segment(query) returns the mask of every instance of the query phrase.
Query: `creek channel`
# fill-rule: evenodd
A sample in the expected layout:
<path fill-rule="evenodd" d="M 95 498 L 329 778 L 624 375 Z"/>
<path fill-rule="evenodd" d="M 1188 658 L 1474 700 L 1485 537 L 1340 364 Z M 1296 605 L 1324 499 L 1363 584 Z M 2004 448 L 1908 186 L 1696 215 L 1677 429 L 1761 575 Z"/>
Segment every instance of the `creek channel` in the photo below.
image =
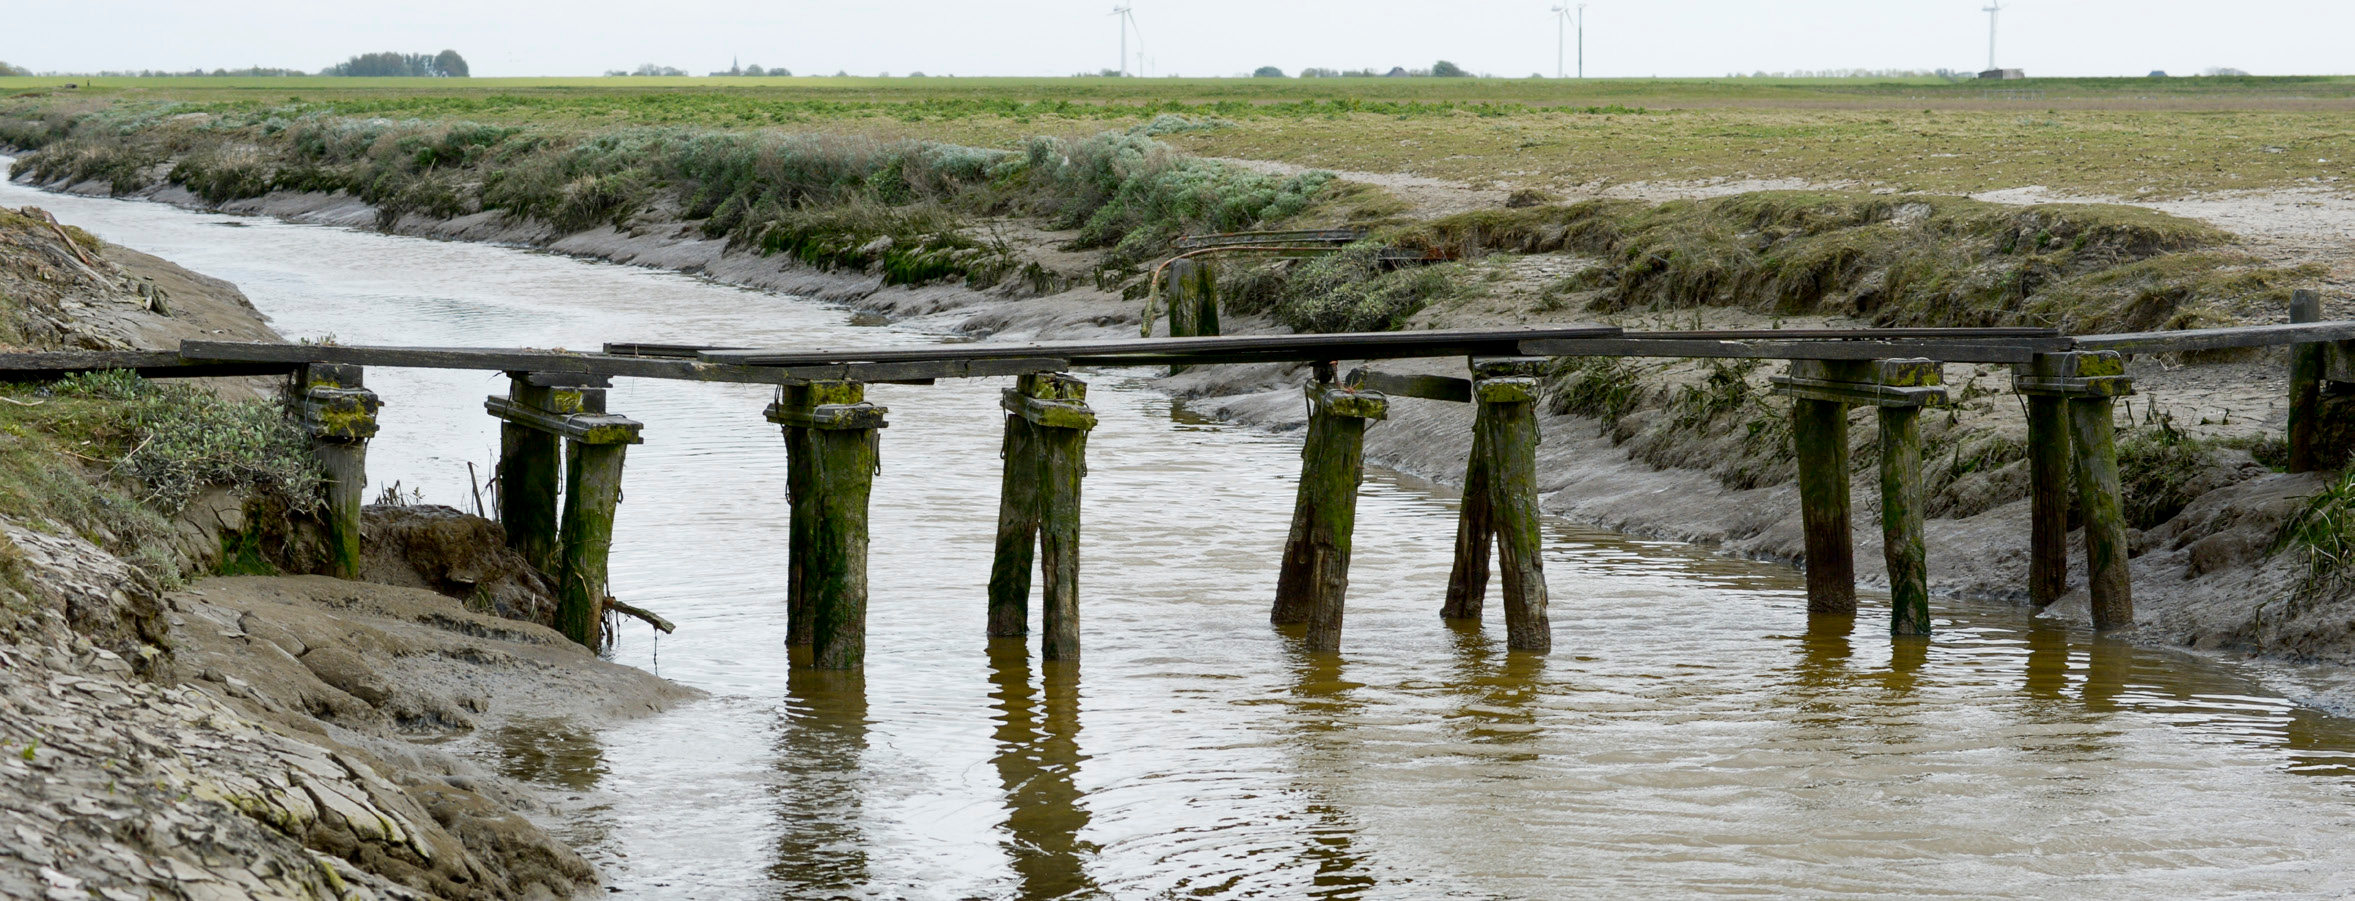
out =
<path fill-rule="evenodd" d="M 1306 657 L 1265 622 L 1299 466 L 1296 441 L 1195 418 L 1129 373 L 1086 373 L 1102 423 L 1090 441 L 1084 508 L 1083 666 L 1043 665 L 1023 644 L 981 638 L 999 478 L 999 379 L 871 389 L 891 411 L 874 498 L 869 659 L 862 675 L 790 672 L 784 648 L 785 454 L 759 387 L 619 380 L 610 408 L 646 422 L 646 445 L 631 449 L 613 555 L 614 591 L 677 622 L 674 637 L 626 624 L 613 657 L 712 693 L 670 712 L 608 726 L 535 721 L 461 739 L 455 747 L 545 791 L 560 812 L 552 827 L 601 867 L 617 896 L 636 899 L 1333 897 L 1338 898 L 1679 898 L 1703 895 L 2022 898 L 2341 897 L 2355 887 L 2355 724 L 2293 703 L 2241 668 L 2096 637 L 1993 604 L 1940 603 L 1931 642 L 1892 642 L 1872 597 L 1855 623 L 1809 623 L 1794 572 L 1552 522 L 1546 552 L 1557 652 L 1545 658 L 1506 654 L 1493 600 L 1489 628 L 1449 628 L 1437 618 L 1454 530 L 1452 494 L 1374 469 L 1360 501 L 1344 654 Z M 349 343 L 593 348 L 606 341 L 885 345 L 946 340 L 915 326 L 867 326 L 847 310 L 667 273 L 535 253 L 48 194 L 7 183 L 0 204 L 41 205 L 105 238 L 237 283 L 287 336 Z M 487 471 L 498 441 L 481 399 L 505 388 L 499 374 L 379 369 L 367 377 L 386 402 L 369 474 L 432 502 L 471 507 L 467 462 Z"/>

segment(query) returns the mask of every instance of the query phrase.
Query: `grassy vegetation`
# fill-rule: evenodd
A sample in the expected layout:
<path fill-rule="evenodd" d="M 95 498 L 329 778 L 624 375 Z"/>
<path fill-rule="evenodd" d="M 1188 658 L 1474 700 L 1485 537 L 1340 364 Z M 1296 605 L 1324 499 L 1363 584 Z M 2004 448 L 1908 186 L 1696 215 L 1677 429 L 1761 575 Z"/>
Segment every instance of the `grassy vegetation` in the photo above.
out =
<path fill-rule="evenodd" d="M 1469 212 L 1415 225 L 1394 234 L 1399 243 L 1465 256 L 1487 250 L 1529 253 L 1568 251 L 1600 257 L 1604 264 L 1584 270 L 1551 293 L 1593 292 L 1588 308 L 1604 313 L 1720 306 L 1773 315 L 1824 314 L 1858 318 L 1883 326 L 2046 325 L 2080 333 L 2196 327 L 2229 323 L 2246 314 L 2269 314 L 2285 305 L 2291 288 L 2315 277 L 2315 271 L 2274 267 L 2231 247 L 2234 237 L 2206 225 L 2146 209 L 2120 205 L 2006 205 L 1935 195 L 1893 196 L 1844 192 L 1754 192 L 1713 199 L 1652 204 L 1622 200 Z"/>
<path fill-rule="evenodd" d="M 2275 553 L 2294 547 L 2304 553 L 2309 571 L 2300 588 L 2301 596 L 2316 598 L 2346 587 L 2351 576 L 2355 576 L 2355 468 L 2350 468 L 2325 490 L 2313 497 L 2303 509 L 2282 528 L 2273 547 Z"/>
<path fill-rule="evenodd" d="M 274 402 L 228 400 L 190 388 L 162 386 L 119 372 L 78 376 L 47 385 L 0 388 L 0 515 L 28 526 L 64 528 L 111 550 L 166 582 L 179 577 L 170 547 L 168 518 L 208 485 L 247 489 L 298 510 L 312 506 L 319 476 L 308 452 L 308 442 Z"/>
<path fill-rule="evenodd" d="M 1474 182 L 1532 186 L 1771 178 L 1948 193 L 2026 186 L 2131 197 L 2167 197 L 2202 191 L 2341 184 L 2355 158 L 2355 134 L 2342 125 L 2355 100 L 2355 78 L 2319 78 L 2039 79 L 1993 86 L 1928 79 L 996 79 L 745 78 L 419 79 L 296 78 L 101 79 L 69 92 L 54 87 L 67 79 L 0 79 L 0 95 L 20 94 L 18 104 L 81 109 L 122 101 L 171 101 L 187 112 L 234 113 L 269 109 L 386 119 L 468 120 L 573 131 L 635 126 L 815 130 L 887 140 L 917 139 L 1013 150 L 1033 135 L 1073 136 L 1140 125 L 1164 114 L 1217 118 L 1224 126 L 1167 135 L 1169 143 L 1195 154 L 1280 160 L 1314 167 L 1418 174 Z"/>
<path fill-rule="evenodd" d="M 1281 324 L 1300 332 L 1386 331 L 1394 329 L 1427 305 L 1462 291 L 1465 273 L 1460 265 L 1423 266 L 1393 269 L 1383 266 L 1378 258 L 1385 244 L 1367 240 L 1330 254 L 1267 266 L 1230 267 L 1221 274 L 1220 293 L 1222 308 L 1241 313 L 1267 312 Z"/>

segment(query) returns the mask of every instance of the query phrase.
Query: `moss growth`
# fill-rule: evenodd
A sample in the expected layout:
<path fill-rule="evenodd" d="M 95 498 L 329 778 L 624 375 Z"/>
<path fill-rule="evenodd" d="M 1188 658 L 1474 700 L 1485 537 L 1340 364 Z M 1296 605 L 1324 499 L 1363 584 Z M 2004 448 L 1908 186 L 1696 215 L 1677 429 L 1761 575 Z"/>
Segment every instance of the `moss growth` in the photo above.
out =
<path fill-rule="evenodd" d="M 1223 307 L 1241 313 L 1269 312 L 1281 324 L 1300 332 L 1390 331 L 1426 306 L 1462 291 L 1465 273 L 1460 265 L 1412 266 L 1393 268 L 1379 259 L 1384 245 L 1370 240 L 1305 260 L 1244 269 L 1222 277 L 1221 294 Z"/>

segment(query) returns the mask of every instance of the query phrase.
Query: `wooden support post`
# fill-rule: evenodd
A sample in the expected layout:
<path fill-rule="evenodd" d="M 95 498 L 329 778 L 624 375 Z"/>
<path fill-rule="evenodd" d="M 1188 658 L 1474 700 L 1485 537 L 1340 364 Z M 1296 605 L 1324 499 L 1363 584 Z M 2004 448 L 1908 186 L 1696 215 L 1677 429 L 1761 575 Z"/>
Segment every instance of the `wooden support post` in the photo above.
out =
<path fill-rule="evenodd" d="M 1472 455 L 1467 467 L 1465 493 L 1457 530 L 1456 551 L 1443 618 L 1474 620 L 1481 618 L 1489 567 L 1489 547 L 1495 545 L 1503 586 L 1509 649 L 1542 653 L 1550 650 L 1551 632 L 1541 554 L 1542 534 L 1537 500 L 1535 454 L 1539 440 L 1535 404 L 1540 379 L 1548 362 L 1545 358 L 1501 357 L 1470 360 L 1476 378 L 1470 394 L 1477 404 Z"/>
<path fill-rule="evenodd" d="M 559 434 L 518 421 L 502 420 L 498 484 L 498 515 L 509 545 L 543 573 L 558 573 L 559 495 L 563 476 Z M 610 379 L 578 373 L 543 373 L 511 372 L 508 399 L 515 406 L 557 414 L 585 413 L 581 387 L 604 387 Z"/>
<path fill-rule="evenodd" d="M 1386 417 L 1388 399 L 1379 393 L 1356 391 L 1334 385 L 1331 366 L 1319 366 L 1319 377 L 1305 387 L 1310 414 L 1294 520 L 1283 558 L 1271 620 L 1277 624 L 1308 623 L 1306 646 L 1311 652 L 1331 652 L 1339 649 L 1356 497 L 1363 473 L 1363 435 L 1368 421 Z"/>
<path fill-rule="evenodd" d="M 2094 625 L 2101 630 L 2132 625 L 2133 613 L 2120 479 L 2116 459 L 2113 416 L 2114 398 L 2133 393 L 2131 379 L 2125 375 L 2123 358 L 2115 351 L 2049 353 L 2014 368 L 2014 390 L 2027 395 L 2054 398 L 2066 403 L 2079 504 L 2084 522 L 2088 587 Z"/>
<path fill-rule="evenodd" d="M 2287 470 L 2293 473 L 2310 472 L 2320 468 L 2318 438 L 2321 422 L 2321 391 L 2329 345 L 2318 343 L 2293 344 L 2290 349 L 2289 398 L 2287 421 Z M 2321 297 L 2317 292 L 2301 289 L 2294 292 L 2290 310 L 2291 323 L 2317 322 L 2323 319 Z"/>
<path fill-rule="evenodd" d="M 2028 447 L 2031 506 L 2031 537 L 2029 587 L 2030 602 L 2038 609 L 2048 606 L 2066 592 L 2068 579 L 2067 516 L 2071 477 L 2068 401 L 2060 396 L 2032 395 L 2027 396 Z"/>
<path fill-rule="evenodd" d="M 313 454 L 322 471 L 329 574 L 346 580 L 358 577 L 361 548 L 361 513 L 366 485 L 365 462 L 367 441 L 378 432 L 377 414 L 382 401 L 363 385 L 363 367 L 343 364 L 309 364 L 300 372 L 300 417 L 312 440 Z"/>
<path fill-rule="evenodd" d="M 1085 474 L 1084 454 L 1087 435 L 1097 418 L 1085 404 L 1086 384 L 1062 372 L 1020 376 L 1015 387 L 1005 390 L 1001 405 L 1009 413 L 998 541 L 989 591 L 989 636 L 1008 637 L 1025 635 L 1034 536 L 1043 575 L 1043 660 L 1077 660 L 1080 652 L 1078 596 L 1081 481 Z"/>
<path fill-rule="evenodd" d="M 593 649 L 603 647 L 602 612 L 609 592 L 608 567 L 614 520 L 621 495 L 621 480 L 627 444 L 589 444 L 567 440 L 566 488 L 559 535 L 559 561 L 556 628 L 573 641 Z"/>
<path fill-rule="evenodd" d="M 1856 610 L 1853 545 L 1851 534 L 1848 417 L 1846 403 L 1801 398 L 1794 401 L 1793 430 L 1804 533 L 1805 574 L 1810 615 L 1854 616 Z"/>
<path fill-rule="evenodd" d="M 807 559 L 812 539 L 810 528 L 815 516 L 811 501 L 814 496 L 812 470 L 812 451 L 808 443 L 808 428 L 788 424 L 782 426 L 783 440 L 787 450 L 788 538 L 787 607 L 787 645 L 794 647 L 808 647 L 811 643 L 812 616 L 807 587 Z M 791 410 L 805 418 L 814 407 L 810 384 L 782 385 L 775 410 Z"/>
<path fill-rule="evenodd" d="M 863 664 L 867 594 L 868 510 L 873 477 L 879 465 L 879 430 L 885 427 L 886 409 L 864 402 L 864 383 L 843 381 L 815 381 L 806 386 L 803 408 L 774 403 L 767 412 L 771 421 L 803 432 L 799 451 L 806 459 L 804 492 L 793 502 L 793 515 L 801 522 L 789 531 L 789 540 L 802 540 L 801 546 L 788 548 L 803 568 L 799 583 L 807 616 L 811 666 L 822 669 L 857 669 Z M 789 586 L 789 620 L 792 614 Z"/>
<path fill-rule="evenodd" d="M 1168 275 L 1170 286 L 1170 338 L 1217 336 L 1221 334 L 1216 295 L 1216 267 L 1210 260 L 1189 258 L 1172 261 Z M 1173 364 L 1169 371 L 1173 376 L 1190 368 L 1184 364 Z"/>
<path fill-rule="evenodd" d="M 1795 398 L 1795 438 L 1801 471 L 1802 510 L 1807 540 L 1810 614 L 1854 615 L 1853 550 L 1848 521 L 1850 501 L 1847 471 L 1846 404 L 1869 404 L 1879 409 L 1883 536 L 1893 604 L 1891 633 L 1915 636 L 1929 631 L 1920 470 L 1919 408 L 1946 400 L 1940 363 L 1925 359 L 1864 361 L 1793 360 L 1789 375 L 1774 377 L 1775 391 Z M 1836 566 L 1817 573 L 1818 551 L 1833 554 Z"/>

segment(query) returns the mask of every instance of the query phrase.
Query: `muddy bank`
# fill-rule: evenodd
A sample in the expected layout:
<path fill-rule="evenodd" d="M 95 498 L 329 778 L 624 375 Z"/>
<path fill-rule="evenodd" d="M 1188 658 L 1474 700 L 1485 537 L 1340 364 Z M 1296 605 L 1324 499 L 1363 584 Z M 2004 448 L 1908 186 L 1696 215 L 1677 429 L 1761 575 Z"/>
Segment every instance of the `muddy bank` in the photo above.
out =
<path fill-rule="evenodd" d="M 721 281 L 807 296 L 937 329 L 998 340 L 1070 339 L 1135 335 L 1139 303 L 1087 288 L 1035 297 L 1015 286 L 978 292 L 955 286 L 889 287 L 874 273 L 818 270 L 778 257 L 731 251 L 689 223 L 645 218 L 627 232 L 607 227 L 561 236 L 543 225 L 494 211 L 450 220 L 402 215 L 393 230 L 414 236 L 495 242 L 704 275 Z M 2355 663 L 2355 635 L 2335 635 L 2320 625 L 2338 605 L 2268 604 L 2290 594 L 2299 566 L 2267 551 L 2282 521 L 2319 480 L 2248 470 L 2215 480 L 2229 489 L 2204 492 L 2186 513 L 2134 537 L 2136 592 L 2144 626 L 2136 635 L 2154 643 Z M 1677 466 L 1644 461 L 1591 417 L 1551 413 L 1544 422 L 1541 473 L 1545 510 L 1564 518 L 1638 535 L 1702 543 L 1739 556 L 1793 563 L 1802 556 L 1795 490 L 1785 479 L 1737 489 L 1708 471 L 1706 458 Z M 2018 499 L 1927 522 L 1932 589 L 1947 596 L 2024 601 L 2027 503 Z M 2276 361 L 2262 359 L 2221 366 L 2177 366 L 2153 360 L 2136 364 L 2142 391 L 2190 422 L 2221 416 L 2220 434 L 2279 434 L 2283 412 Z M 1469 409 L 1437 402 L 1399 399 L 1391 420 L 1368 433 L 1368 454 L 1386 466 L 1445 485 L 1458 484 L 1469 442 Z M 1230 365 L 1159 381 L 1204 414 L 1279 431 L 1301 426 L 1297 368 Z M 279 194 L 219 206 L 220 210 L 356 228 L 379 224 L 374 208 L 341 195 Z M 1983 422 L 1965 428 L 2024 430 L 2016 413 L 1999 404 L 2008 383 L 1993 367 L 1953 366 L 1947 374 L 1951 385 L 1975 384 L 1991 395 L 1968 414 Z M 1419 314 L 1409 327 L 1455 327 L 1529 320 L 1529 310 L 1509 304 L 1471 304 Z M 1867 474 L 1859 471 L 1857 539 L 1860 577 L 1871 584 L 1883 579 Z M 1087 254 L 1050 254 L 1055 233 L 1025 231 L 1026 252 L 1077 277 L 1087 266 Z M 1570 254 L 1504 258 L 1551 275 L 1584 265 Z M 2249 498 L 2267 498 L 2262 516 L 2195 517 L 2198 509 L 2229 508 Z M 1458 375 L 1454 362 L 1391 362 L 1388 369 Z M 148 199 L 214 209 L 178 188 L 147 190 Z M 1230 334 L 1278 329 L 1263 317 L 1230 316 Z M 2083 617 L 2081 571 L 2073 595 L 2049 611 L 2054 616 Z M 1690 456 L 1705 458 L 1711 449 L 1697 443 Z M 78 188 L 103 195 L 105 185 Z"/>
<path fill-rule="evenodd" d="M 122 477 L 98 446 L 13 429 L 71 426 L 152 391 L 130 384 L 44 397 L 43 388 L 12 392 L 9 409 L 43 413 L 69 402 L 83 413 L 14 425 L 1 440 L 11 504 L 0 514 L 0 897 L 567 899 L 597 885 L 596 871 L 533 821 L 550 812 L 533 791 L 442 749 L 455 736 L 559 719 L 583 726 L 644 715 L 697 695 L 639 670 L 607 663 L 534 621 L 545 620 L 551 603 L 545 579 L 505 548 L 497 525 L 444 507 L 369 507 L 361 582 L 302 575 L 203 577 L 222 568 L 303 572 L 317 555 L 315 525 L 262 492 L 216 486 L 158 512 L 92 519 L 72 503 L 27 503 L 26 490 L 120 504 L 139 495 L 103 493 Z M 106 244 L 34 211 L 0 211 L 0 288 L 15 349 L 168 349 L 189 338 L 280 341 L 236 287 L 127 248 Z M 202 387 L 250 404 L 276 392 L 275 379 L 208 380 Z"/>

